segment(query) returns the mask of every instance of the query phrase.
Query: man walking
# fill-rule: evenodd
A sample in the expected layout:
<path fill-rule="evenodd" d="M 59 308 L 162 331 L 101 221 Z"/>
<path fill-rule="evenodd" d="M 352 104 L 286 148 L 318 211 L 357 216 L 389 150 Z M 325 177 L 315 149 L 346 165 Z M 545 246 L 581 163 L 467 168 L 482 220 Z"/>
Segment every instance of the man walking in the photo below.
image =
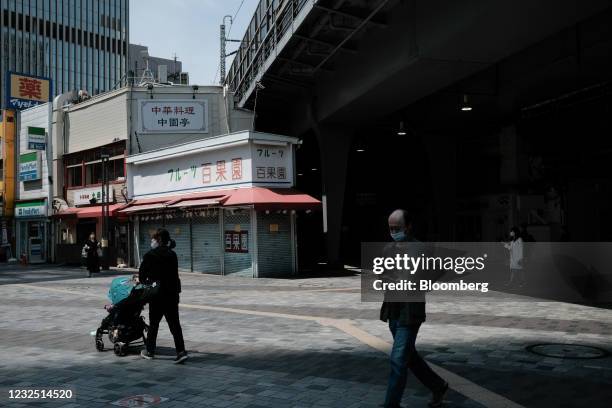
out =
<path fill-rule="evenodd" d="M 386 408 L 399 408 L 407 380 L 407 370 L 410 369 L 417 379 L 432 391 L 432 398 L 429 404 L 431 408 L 441 407 L 449 386 L 441 377 L 436 374 L 420 356 L 415 347 L 416 339 L 420 326 L 425 320 L 425 302 L 423 296 L 422 301 L 410 302 L 394 302 L 385 300 L 382 305 L 380 315 L 381 320 L 387 322 L 394 339 L 393 345 L 390 357 L 391 369 L 384 406 Z M 412 221 L 405 210 L 398 209 L 391 214 L 388 220 L 389 229 L 391 237 L 395 242 L 417 242 L 412 235 Z"/>

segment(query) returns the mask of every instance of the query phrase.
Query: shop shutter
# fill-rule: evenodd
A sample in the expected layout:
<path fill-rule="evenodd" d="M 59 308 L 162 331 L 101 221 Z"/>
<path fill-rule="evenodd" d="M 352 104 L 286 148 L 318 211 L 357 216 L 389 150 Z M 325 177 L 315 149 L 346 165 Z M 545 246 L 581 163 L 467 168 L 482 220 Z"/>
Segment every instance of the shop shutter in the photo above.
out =
<path fill-rule="evenodd" d="M 191 240 L 190 223 L 188 219 L 184 218 L 173 218 L 171 219 L 167 219 L 165 228 L 169 231 L 171 238 L 176 241 L 176 246 L 174 249 L 178 258 L 178 265 L 179 271 L 187 272 L 191 272 Z"/>
<path fill-rule="evenodd" d="M 227 275 L 234 274 L 240 276 L 245 276 L 252 277 L 253 275 L 251 256 L 252 255 L 253 241 L 251 226 L 250 215 L 249 210 L 244 210 L 238 213 L 232 215 L 230 211 L 224 211 L 224 231 L 234 231 L 239 230 L 248 232 L 248 252 L 243 253 L 227 252 L 224 248 L 224 274 Z"/>
<path fill-rule="evenodd" d="M 221 264 L 223 252 L 219 221 L 219 212 L 209 210 L 200 216 L 193 216 L 192 223 L 193 268 L 194 272 L 199 272 L 213 274 L 221 274 Z"/>
<path fill-rule="evenodd" d="M 142 220 L 144 218 L 148 218 L 148 216 L 143 216 L 139 224 L 139 253 L 138 255 L 141 262 L 143 260 L 144 254 L 150 250 L 150 245 L 152 236 L 158 229 L 163 227 L 163 222 L 161 219 L 155 220 Z"/>
<path fill-rule="evenodd" d="M 288 276 L 292 274 L 293 264 L 291 230 L 290 215 L 278 214 L 270 214 L 258 213 L 257 217 L 258 241 L 258 277 Z"/>

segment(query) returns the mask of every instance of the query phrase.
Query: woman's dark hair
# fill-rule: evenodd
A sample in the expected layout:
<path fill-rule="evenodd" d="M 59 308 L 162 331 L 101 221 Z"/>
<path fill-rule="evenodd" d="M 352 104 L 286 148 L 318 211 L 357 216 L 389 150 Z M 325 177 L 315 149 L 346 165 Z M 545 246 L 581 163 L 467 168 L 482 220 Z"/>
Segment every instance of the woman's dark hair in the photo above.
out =
<path fill-rule="evenodd" d="M 170 241 L 170 235 L 169 233 L 166 229 L 160 228 L 153 234 L 153 238 L 159 242 L 160 246 L 167 246 Z"/>

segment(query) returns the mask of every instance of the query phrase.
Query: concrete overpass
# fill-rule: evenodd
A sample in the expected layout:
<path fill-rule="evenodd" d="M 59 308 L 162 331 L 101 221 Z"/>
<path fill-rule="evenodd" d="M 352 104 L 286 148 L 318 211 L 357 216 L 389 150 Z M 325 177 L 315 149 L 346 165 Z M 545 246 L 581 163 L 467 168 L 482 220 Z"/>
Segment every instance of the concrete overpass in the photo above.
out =
<path fill-rule="evenodd" d="M 256 129 L 300 136 L 314 135 L 318 144 L 322 174 L 322 194 L 326 195 L 328 224 L 327 249 L 330 260 L 336 260 L 339 250 L 349 149 L 357 132 L 365 126 L 389 125 L 394 126 L 407 117 L 419 122 L 417 103 L 433 95 L 442 95 L 435 103 L 456 103 L 465 93 L 476 99 L 483 95 L 495 98 L 495 109 L 488 112 L 497 119 L 511 116 L 523 107 L 551 94 L 543 90 L 538 70 L 552 69 L 556 93 L 573 89 L 608 76 L 600 64 L 575 82 L 575 61 L 597 47 L 603 37 L 609 42 L 610 1 L 548 0 L 474 0 L 468 1 L 436 0 L 291 0 L 270 2 L 263 0 L 259 5 L 226 79 L 226 83 L 236 94 L 236 105 L 257 111 Z M 452 159 L 454 144 L 433 136 L 424 141 L 428 149 L 436 149 L 431 168 L 439 168 Z M 446 179 L 445 172 L 434 170 L 431 175 L 439 213 L 451 214 L 453 209 L 441 192 L 454 188 Z M 441 231 L 439 237 L 453 238 L 451 232 Z M 438 126 L 436 118 L 429 117 L 429 126 Z M 562 66 L 570 58 L 573 67 Z M 563 82 L 568 77 L 572 78 L 571 85 Z M 597 24 L 588 22 L 598 18 Z"/>

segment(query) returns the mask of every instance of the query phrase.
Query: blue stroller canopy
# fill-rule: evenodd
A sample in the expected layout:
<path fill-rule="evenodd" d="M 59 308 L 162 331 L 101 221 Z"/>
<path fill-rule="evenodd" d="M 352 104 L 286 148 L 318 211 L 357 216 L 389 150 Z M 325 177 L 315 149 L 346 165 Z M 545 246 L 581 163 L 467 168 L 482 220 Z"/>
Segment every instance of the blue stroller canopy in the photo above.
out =
<path fill-rule="evenodd" d="M 118 277 L 113 279 L 108 293 L 108 297 L 113 304 L 117 304 L 122 300 L 128 297 L 134 286 L 134 283 L 130 277 Z"/>

